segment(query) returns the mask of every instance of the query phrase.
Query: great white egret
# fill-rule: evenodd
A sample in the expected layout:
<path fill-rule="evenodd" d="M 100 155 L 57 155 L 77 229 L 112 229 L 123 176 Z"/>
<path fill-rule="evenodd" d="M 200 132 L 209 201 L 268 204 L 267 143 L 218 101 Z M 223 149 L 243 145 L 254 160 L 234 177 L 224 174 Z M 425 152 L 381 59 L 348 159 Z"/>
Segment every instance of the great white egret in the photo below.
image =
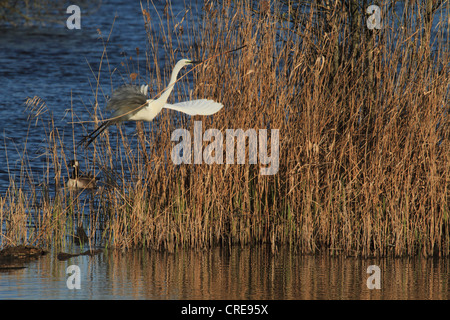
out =
<path fill-rule="evenodd" d="M 173 104 L 168 104 L 167 101 L 176 83 L 178 74 L 184 66 L 200 63 L 186 59 L 182 59 L 176 63 L 172 72 L 169 84 L 162 93 L 160 97 L 155 100 L 151 99 L 147 100 L 148 85 L 143 86 L 125 85 L 115 90 L 107 104 L 106 109 L 112 111 L 111 119 L 106 121 L 95 130 L 81 140 L 79 144 L 84 144 L 86 148 L 102 132 L 110 125 L 129 120 L 137 121 L 141 120 L 148 121 L 152 121 L 160 112 L 164 108 L 171 109 L 191 115 L 211 115 L 219 111 L 223 106 L 222 104 L 211 100 L 203 99 L 181 102 Z"/>
<path fill-rule="evenodd" d="M 69 166 L 72 167 L 72 171 L 69 176 L 69 178 L 67 182 L 67 187 L 70 189 L 92 189 L 96 188 L 96 179 L 94 176 L 87 174 L 80 174 L 79 169 L 79 162 L 76 160 L 72 160 L 69 162 Z"/>

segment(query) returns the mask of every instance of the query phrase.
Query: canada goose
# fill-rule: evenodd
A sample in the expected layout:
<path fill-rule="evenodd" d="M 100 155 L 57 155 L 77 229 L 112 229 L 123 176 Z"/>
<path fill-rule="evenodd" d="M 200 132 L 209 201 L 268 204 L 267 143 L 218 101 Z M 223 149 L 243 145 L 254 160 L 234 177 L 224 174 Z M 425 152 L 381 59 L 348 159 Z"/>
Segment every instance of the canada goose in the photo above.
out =
<path fill-rule="evenodd" d="M 69 176 L 69 179 L 67 183 L 67 187 L 71 189 L 92 189 L 96 188 L 96 178 L 90 174 L 80 175 L 79 170 L 79 162 L 76 160 L 72 160 L 69 162 L 69 166 L 73 168 Z"/>

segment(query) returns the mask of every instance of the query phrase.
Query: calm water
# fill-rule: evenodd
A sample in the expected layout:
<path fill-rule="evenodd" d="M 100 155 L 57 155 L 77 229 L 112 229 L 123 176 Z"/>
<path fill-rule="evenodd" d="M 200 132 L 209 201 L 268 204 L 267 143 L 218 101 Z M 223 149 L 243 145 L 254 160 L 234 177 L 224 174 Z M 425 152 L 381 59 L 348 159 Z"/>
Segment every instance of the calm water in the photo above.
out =
<path fill-rule="evenodd" d="M 297 255 L 281 249 L 275 254 L 265 247 L 237 248 L 230 250 L 216 249 L 198 252 L 192 251 L 181 251 L 170 253 L 139 251 L 126 253 L 109 251 L 94 257 L 79 256 L 65 261 L 58 261 L 52 253 L 28 264 L 28 268 L 24 269 L 0 273 L 0 299 L 186 299 L 190 300 L 203 299 L 258 299 L 408 299 L 449 299 L 450 265 L 448 259 L 377 259 L 333 258 L 326 256 L 307 256 Z M 66 273 L 66 268 L 71 265 L 77 265 L 80 269 L 80 289 L 68 289 L 67 280 L 71 273 Z M 372 275 L 367 273 L 367 268 L 371 265 L 377 265 L 380 269 L 380 289 L 368 289 L 366 280 Z"/>
<path fill-rule="evenodd" d="M 0 273 L 0 299 L 449 299 L 449 259 L 392 259 L 370 260 L 301 256 L 281 249 L 274 255 L 265 247 L 226 250 L 216 249 L 198 252 L 180 251 L 175 253 L 145 252 L 141 251 L 125 253 L 110 251 L 94 257 L 81 256 L 65 261 L 57 261 L 55 252 L 28 264 L 27 268 Z M 43 150 L 45 133 L 41 127 L 29 124 L 23 103 L 27 98 L 36 95 L 45 100 L 66 142 L 71 146 L 72 128 L 69 110 L 72 104 L 75 111 L 83 115 L 84 108 L 92 106 L 91 84 L 95 80 L 86 61 L 90 63 L 93 70 L 98 70 L 103 47 L 98 37 L 97 28 L 107 37 L 116 13 L 117 17 L 108 50 L 111 67 L 120 69 L 125 53 L 135 56 L 135 47 L 146 49 L 146 36 L 140 7 L 137 2 L 103 1 L 99 10 L 91 16 L 82 16 L 81 30 L 69 30 L 64 26 L 68 15 L 61 17 L 62 26 L 10 28 L 0 26 L 0 75 L 2 83 L 0 87 L 0 124 L 2 143 L 0 154 L 0 193 L 5 193 L 11 178 L 19 179 L 25 141 L 30 168 L 38 178 L 46 168 L 45 157 L 37 157 Z M 68 290 L 66 268 L 70 265 L 77 265 L 80 269 L 81 290 Z M 381 274 L 381 289 L 368 289 L 366 282 L 369 275 L 367 269 L 369 265 L 379 265 Z M 110 78 L 106 74 L 100 78 L 106 94 L 110 93 Z M 183 11 L 183 6 L 173 1 L 174 15 Z M 163 12 L 165 1 L 154 1 L 158 11 Z M 123 81 L 118 75 L 113 81 L 115 86 Z"/>

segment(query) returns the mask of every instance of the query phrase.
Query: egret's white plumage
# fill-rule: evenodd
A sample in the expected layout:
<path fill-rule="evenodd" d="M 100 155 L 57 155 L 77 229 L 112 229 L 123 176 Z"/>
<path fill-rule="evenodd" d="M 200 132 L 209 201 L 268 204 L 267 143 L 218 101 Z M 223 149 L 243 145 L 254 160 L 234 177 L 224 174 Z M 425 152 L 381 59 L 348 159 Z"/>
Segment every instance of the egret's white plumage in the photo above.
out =
<path fill-rule="evenodd" d="M 105 122 L 94 131 L 83 139 L 80 143 L 84 143 L 86 147 L 105 129 L 110 125 L 124 121 L 130 120 L 137 121 L 151 121 L 160 113 L 163 108 L 171 109 L 191 115 L 211 115 L 219 111 L 223 106 L 222 104 L 211 100 L 203 99 L 181 102 L 173 104 L 168 104 L 167 101 L 172 91 L 177 80 L 177 75 L 183 67 L 195 63 L 187 59 L 183 59 L 177 62 L 173 70 L 169 84 L 163 92 L 160 97 L 154 100 L 151 99 L 147 100 L 148 85 L 139 86 L 127 85 L 121 87 L 114 91 L 108 103 L 106 108 L 112 112 L 111 119 Z"/>
<path fill-rule="evenodd" d="M 174 104 L 164 104 L 164 108 L 170 109 L 185 113 L 189 115 L 211 115 L 216 113 L 224 106 L 220 103 L 216 102 L 212 100 L 202 99 L 194 100 L 181 102 Z"/>

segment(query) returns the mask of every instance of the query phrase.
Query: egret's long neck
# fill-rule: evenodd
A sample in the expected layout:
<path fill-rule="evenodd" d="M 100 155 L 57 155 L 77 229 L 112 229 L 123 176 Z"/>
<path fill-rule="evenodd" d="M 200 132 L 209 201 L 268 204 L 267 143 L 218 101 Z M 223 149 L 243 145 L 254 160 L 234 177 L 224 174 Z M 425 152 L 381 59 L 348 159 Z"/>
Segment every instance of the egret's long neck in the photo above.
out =
<path fill-rule="evenodd" d="M 165 103 L 168 99 L 172 91 L 177 80 L 178 73 L 179 73 L 181 69 L 185 66 L 185 63 L 183 61 L 179 61 L 175 66 L 172 72 L 170 82 L 166 89 L 164 91 L 161 95 L 160 99 Z"/>

